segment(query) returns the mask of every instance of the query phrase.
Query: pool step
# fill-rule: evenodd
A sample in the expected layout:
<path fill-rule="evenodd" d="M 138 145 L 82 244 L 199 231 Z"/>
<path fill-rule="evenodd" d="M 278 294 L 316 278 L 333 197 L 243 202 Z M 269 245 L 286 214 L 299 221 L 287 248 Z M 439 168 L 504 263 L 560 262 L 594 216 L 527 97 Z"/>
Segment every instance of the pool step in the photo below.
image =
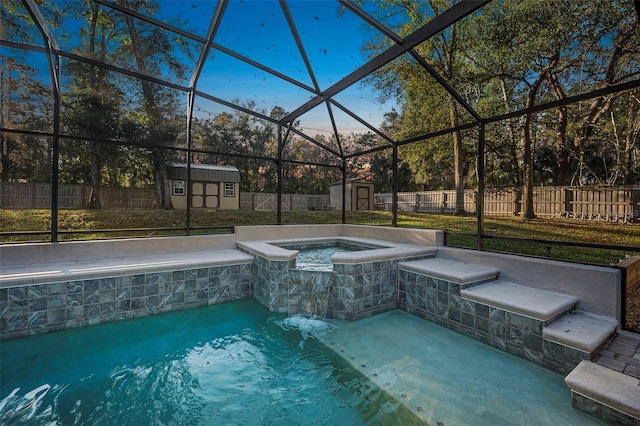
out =
<path fill-rule="evenodd" d="M 494 268 L 457 261 L 440 258 L 430 258 L 428 259 L 404 262 L 399 263 L 400 269 L 440 279 L 462 285 L 463 287 L 476 283 L 484 282 L 497 279 L 500 270 Z"/>
<path fill-rule="evenodd" d="M 592 357 L 596 352 L 616 330 L 618 323 L 615 319 L 577 310 L 572 312 L 547 326 L 543 330 L 543 339 L 586 352 Z"/>
<path fill-rule="evenodd" d="M 528 287 L 500 280 L 499 280 L 461 290 L 461 297 L 465 299 L 518 314 L 545 322 L 552 321 L 565 313 L 574 309 L 579 300 L 575 297 L 560 293 Z"/>
<path fill-rule="evenodd" d="M 580 363 L 565 379 L 567 386 L 571 389 L 572 397 L 572 406 L 607 423 L 616 424 L 640 424 L 640 380 L 636 378 L 586 360 Z"/>

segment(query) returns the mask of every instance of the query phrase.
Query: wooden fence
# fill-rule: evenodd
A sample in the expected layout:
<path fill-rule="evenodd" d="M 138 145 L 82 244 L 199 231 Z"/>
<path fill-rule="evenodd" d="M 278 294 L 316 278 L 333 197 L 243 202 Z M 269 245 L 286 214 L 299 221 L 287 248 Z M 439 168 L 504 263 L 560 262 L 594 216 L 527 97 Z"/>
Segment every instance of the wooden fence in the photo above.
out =
<path fill-rule="evenodd" d="M 329 209 L 330 198 L 329 194 L 319 195 L 291 194 L 282 194 L 281 203 L 281 209 L 285 211 L 298 210 L 324 210 Z M 267 193 L 243 193 L 240 194 L 240 209 L 245 210 L 273 211 L 277 210 L 277 194 Z"/>
<path fill-rule="evenodd" d="M 537 217 L 562 217 L 589 220 L 596 220 L 620 222 L 637 222 L 640 218 L 640 188 L 579 188 L 557 187 L 534 187 L 534 211 Z M 398 193 L 398 210 L 426 213 L 452 214 L 455 210 L 456 195 L 454 190 Z M 485 191 L 484 210 L 486 216 L 513 216 L 522 214 L 522 194 L 520 189 L 494 189 Z M 476 212 L 477 190 L 464 190 L 464 210 L 472 214 Z M 392 194 L 375 194 L 375 205 L 380 209 L 391 210 Z"/>
<path fill-rule="evenodd" d="M 17 209 L 34 208 L 51 209 L 51 184 L 46 184 L 5 182 L 0 184 L 0 208 L 13 208 Z M 156 207 L 156 192 L 152 189 L 117 188 L 100 187 L 100 200 L 102 208 L 152 209 Z M 58 208 L 65 209 L 79 209 L 87 206 L 91 193 L 91 187 L 80 185 L 59 185 L 58 190 Z"/>
<path fill-rule="evenodd" d="M 534 189 L 534 212 L 539 217 L 558 217 L 619 222 L 640 222 L 640 187 L 626 188 L 595 188 L 539 187 Z M 51 208 L 51 184 L 0 183 L 0 208 Z M 398 211 L 451 214 L 455 211 L 456 194 L 454 190 L 406 192 L 398 193 Z M 154 189 L 110 188 L 102 187 L 100 191 L 101 206 L 107 208 L 152 209 L 156 207 L 156 195 Z M 522 195 L 520 189 L 490 189 L 485 191 L 484 210 L 486 216 L 516 216 L 522 213 Z M 330 195 L 282 194 L 282 210 L 330 210 Z M 85 208 L 90 197 L 91 187 L 79 185 L 60 185 L 58 207 L 64 209 Z M 277 211 L 277 195 L 270 193 L 240 193 L 240 208 L 245 210 Z M 464 190 L 464 210 L 475 214 L 477 194 L 476 190 Z M 392 210 L 392 193 L 375 194 L 375 205 L 377 209 Z"/>

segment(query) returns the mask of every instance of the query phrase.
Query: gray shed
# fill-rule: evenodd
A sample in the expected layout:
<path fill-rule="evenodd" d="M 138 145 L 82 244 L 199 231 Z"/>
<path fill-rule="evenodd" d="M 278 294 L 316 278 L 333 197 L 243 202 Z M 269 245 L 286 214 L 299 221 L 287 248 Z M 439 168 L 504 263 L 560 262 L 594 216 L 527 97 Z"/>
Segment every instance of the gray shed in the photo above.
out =
<path fill-rule="evenodd" d="M 374 210 L 374 183 L 363 178 L 352 178 L 346 180 L 346 206 L 345 210 Z M 330 203 L 331 207 L 341 211 L 342 207 L 342 181 L 338 181 L 330 184 Z"/>
<path fill-rule="evenodd" d="M 202 164 L 190 164 L 191 208 L 202 208 L 222 210 L 238 210 L 240 206 L 240 172 L 236 167 Z M 187 164 L 172 164 L 169 168 L 169 182 L 173 207 L 177 209 L 187 209 Z"/>

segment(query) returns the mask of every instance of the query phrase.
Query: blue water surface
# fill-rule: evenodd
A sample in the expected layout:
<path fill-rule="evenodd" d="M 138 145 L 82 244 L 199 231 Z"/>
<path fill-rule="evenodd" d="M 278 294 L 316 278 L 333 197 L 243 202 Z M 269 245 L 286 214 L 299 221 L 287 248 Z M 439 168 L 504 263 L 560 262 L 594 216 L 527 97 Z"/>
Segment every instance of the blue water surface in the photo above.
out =
<path fill-rule="evenodd" d="M 88 424 L 121 425 L 195 425 L 199 424 L 252 425 L 298 425 L 422 424 L 412 413 L 315 339 L 283 323 L 284 316 L 271 313 L 254 301 L 248 300 L 151 316 L 1 342 L 0 351 L 0 421 L 3 425 Z"/>

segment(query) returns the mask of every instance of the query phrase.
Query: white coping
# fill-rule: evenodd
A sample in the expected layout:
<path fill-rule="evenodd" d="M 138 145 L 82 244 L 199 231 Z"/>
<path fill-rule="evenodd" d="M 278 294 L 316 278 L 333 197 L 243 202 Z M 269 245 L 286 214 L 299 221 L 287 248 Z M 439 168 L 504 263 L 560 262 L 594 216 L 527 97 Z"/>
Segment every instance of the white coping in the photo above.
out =
<path fill-rule="evenodd" d="M 460 284 L 467 284 L 480 281 L 497 278 L 499 274 L 499 270 L 485 266 L 438 258 L 427 259 L 404 262 L 400 263 L 399 268 L 410 271 L 427 275 Z"/>
<path fill-rule="evenodd" d="M 346 264 L 369 262 L 425 255 L 434 255 L 438 249 L 429 247 L 363 238 L 349 237 L 321 237 L 319 238 L 277 239 L 261 241 L 237 241 L 238 247 L 261 256 L 270 260 L 283 261 L 289 261 L 295 258 L 299 251 L 287 249 L 279 246 L 290 244 L 304 244 L 326 242 L 342 242 L 374 247 L 379 247 L 368 250 L 336 253 L 330 257 L 333 263 Z"/>
<path fill-rule="evenodd" d="M 388 242 L 400 243 L 434 247 L 442 247 L 444 243 L 444 231 L 437 230 L 361 225 L 337 224 L 325 224 L 323 225 L 277 225 L 239 226 L 235 227 L 236 241 L 246 241 L 284 239 L 289 239 L 335 237 L 362 238 Z"/>
<path fill-rule="evenodd" d="M 346 263 L 395 258 L 407 255 L 431 254 L 435 253 L 434 245 L 443 245 L 444 231 L 340 224 L 336 225 L 310 225 L 250 226 L 236 227 L 236 234 L 140 238 L 49 243 L 24 243 L 0 245 L 0 287 L 15 286 L 118 275 L 129 273 L 175 270 L 182 267 L 186 268 L 247 263 L 253 261 L 250 255 L 236 249 L 240 246 L 251 252 L 266 252 L 278 259 L 291 260 L 297 252 L 263 244 L 255 237 L 265 237 L 299 241 L 310 238 L 334 239 L 343 237 L 354 242 L 375 241 L 368 243 L 385 248 L 386 252 L 371 250 L 368 254 L 342 257 L 340 261 Z M 373 241 L 372 236 L 381 237 Z"/>
<path fill-rule="evenodd" d="M 236 249 L 217 249 L 213 250 L 192 252 L 171 253 L 90 260 L 53 262 L 30 265 L 21 265 L 10 267 L 4 267 L 0 276 L 0 287 L 7 286 L 15 286 L 64 281 L 69 281 L 92 278 L 107 277 L 134 273 L 151 272 L 158 272 L 224 265 L 244 264 L 253 262 L 253 256 Z"/>
<path fill-rule="evenodd" d="M 609 407 L 622 412 L 640 420 L 640 380 L 628 375 L 615 371 L 592 362 L 584 360 L 565 378 L 566 385 L 574 392 L 589 398 Z"/>
<path fill-rule="evenodd" d="M 587 265 L 548 259 L 532 258 L 521 256 L 445 247 L 440 247 L 437 254 L 437 258 L 441 258 L 479 264 L 500 270 L 500 279 L 525 286 L 576 296 L 580 301 L 580 309 L 586 311 L 613 318 L 621 322 L 622 293 L 621 286 L 622 274 L 620 270 L 612 267 Z"/>
<path fill-rule="evenodd" d="M 235 249 L 235 237 L 232 233 L 223 235 L 181 236 L 141 238 L 103 240 L 85 241 L 69 241 L 54 243 L 23 243 L 0 245 L 0 273 L 4 273 L 4 268 L 20 265 L 35 265 L 43 263 L 68 262 L 87 260 L 102 260 L 110 258 L 121 258 L 129 256 L 186 253 L 216 249 Z"/>
<path fill-rule="evenodd" d="M 567 346 L 592 354 L 614 333 L 618 326 L 618 321 L 614 319 L 581 311 L 574 311 L 549 325 L 543 328 L 543 338 Z"/>
<path fill-rule="evenodd" d="M 560 293 L 532 288 L 500 280 L 464 289 L 460 293 L 462 298 L 506 310 L 543 321 L 550 319 L 559 314 L 573 308 L 579 302 L 578 298 Z"/>

